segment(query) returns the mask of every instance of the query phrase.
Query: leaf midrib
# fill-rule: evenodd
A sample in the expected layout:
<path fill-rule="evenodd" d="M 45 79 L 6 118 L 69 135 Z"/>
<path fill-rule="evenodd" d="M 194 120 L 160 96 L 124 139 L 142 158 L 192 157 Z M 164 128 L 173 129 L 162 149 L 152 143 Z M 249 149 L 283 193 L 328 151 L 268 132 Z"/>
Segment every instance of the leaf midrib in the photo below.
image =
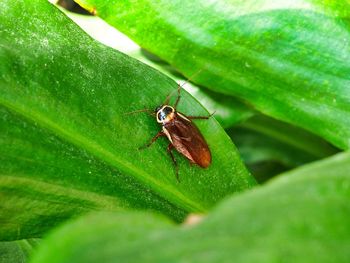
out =
<path fill-rule="evenodd" d="M 137 179 L 142 182 L 147 184 L 152 189 L 164 198 L 168 198 L 176 204 L 189 212 L 206 212 L 206 209 L 194 201 L 188 198 L 172 187 L 170 187 L 155 179 L 147 173 L 139 169 L 125 160 L 120 160 L 119 158 L 109 151 L 85 137 L 73 132 L 69 129 L 65 129 L 41 114 L 32 110 L 28 110 L 26 111 L 19 107 L 15 104 L 0 98 L 0 104 L 24 117 L 32 122 L 38 123 L 41 126 L 49 130 L 58 136 L 71 143 L 89 152 L 93 155 L 111 165 L 129 174 L 134 174 Z M 159 188 L 163 191 L 158 191 Z"/>

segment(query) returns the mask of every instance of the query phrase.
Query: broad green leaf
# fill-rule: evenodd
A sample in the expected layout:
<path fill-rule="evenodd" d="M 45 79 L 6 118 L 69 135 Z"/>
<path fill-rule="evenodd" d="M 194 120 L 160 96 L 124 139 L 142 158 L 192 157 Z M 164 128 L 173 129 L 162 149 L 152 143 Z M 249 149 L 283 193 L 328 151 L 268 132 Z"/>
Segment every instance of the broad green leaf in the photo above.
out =
<path fill-rule="evenodd" d="M 235 142 L 240 153 L 246 165 L 251 165 L 262 162 L 271 161 L 276 161 L 288 167 L 294 167 L 319 159 L 314 156 L 308 153 L 273 138 L 258 132 L 243 128 L 239 127 L 228 130 L 228 132 L 231 137 Z"/>
<path fill-rule="evenodd" d="M 336 153 L 337 149 L 333 147 L 318 137 L 306 131 L 288 124 L 260 115 L 258 115 L 245 122 L 227 131 L 236 143 L 245 163 L 252 163 L 269 160 L 273 159 L 282 163 L 287 166 L 294 167 L 332 155 Z"/>
<path fill-rule="evenodd" d="M 152 190 L 146 187 L 133 178 L 104 163 L 93 155 L 59 138 L 53 133 L 41 128 L 38 124 L 34 124 L 19 115 L 5 109 L 1 108 L 0 164 L 1 169 L 0 182 L 0 197 L 2 201 L 0 205 L 0 240 L 10 240 L 28 237 L 37 237 L 62 221 L 70 217 L 93 210 L 100 210 L 115 211 L 124 208 L 136 208 L 141 209 L 148 208 L 162 212 L 178 220 L 184 216 L 185 211 L 178 208 L 162 198 Z"/>
<path fill-rule="evenodd" d="M 248 120 L 232 128 L 227 130 L 228 133 L 237 146 L 243 160 L 258 182 L 262 182 L 282 172 L 298 166 L 336 154 L 338 150 L 317 136 L 292 125 L 260 115 L 256 115 Z"/>
<path fill-rule="evenodd" d="M 231 96 L 226 96 L 201 87 L 201 88 L 191 84 L 186 86 L 185 89 L 199 101 L 203 105 L 204 105 L 209 112 L 214 113 L 214 115 L 217 120 L 221 125 L 224 129 L 231 127 L 247 120 L 256 114 L 256 111 L 251 108 L 236 98 Z"/>
<path fill-rule="evenodd" d="M 236 96 L 246 101 L 260 111 L 275 118 L 297 125 L 319 135 L 342 149 L 348 149 L 350 145 L 350 94 L 349 90 L 350 60 L 350 37 L 348 24 L 342 18 L 348 18 L 349 11 L 341 11 L 349 4 L 345 1 L 297 0 L 276 1 L 270 0 L 251 1 L 253 0 L 209 1 L 198 0 L 192 1 L 151 1 L 145 0 L 133 2 L 126 0 L 105 2 L 101 0 L 77 0 L 80 4 L 90 10 L 126 34 L 140 45 L 168 62 L 187 76 L 203 68 L 203 73 L 193 79 L 196 83 L 222 93 Z"/>
<path fill-rule="evenodd" d="M 272 136 L 266 135 L 257 131 L 239 127 L 227 130 L 229 134 L 237 146 L 244 162 L 251 173 L 252 173 L 259 183 L 261 183 L 283 172 L 307 163 L 320 159 L 320 157 L 312 154 L 308 151 L 295 147 L 295 144 L 289 144 L 289 143 Z M 295 142 L 299 139 L 305 139 L 305 137 L 296 136 L 292 133 L 285 133 L 292 138 L 291 142 Z M 322 150 L 328 150 L 328 154 L 326 151 L 324 156 L 328 156 L 337 151 L 329 146 Z"/>
<path fill-rule="evenodd" d="M 350 255 L 350 225 L 349 221 L 350 213 L 350 153 L 343 153 L 309 165 L 285 174 L 265 185 L 235 196 L 217 206 L 200 224 L 188 226 L 177 226 L 159 217 L 141 213 L 131 213 L 97 214 L 84 217 L 63 226 L 52 233 L 43 243 L 31 262 L 38 263 L 50 262 L 55 263 L 65 262 L 84 263 L 100 261 L 107 262 L 258 262 L 275 263 L 280 262 L 348 262 Z"/>
<path fill-rule="evenodd" d="M 314 160 L 327 157 L 331 155 L 336 153 L 338 150 L 320 138 L 304 130 L 294 126 L 262 115 L 258 115 L 243 123 L 238 126 L 246 129 L 258 132 L 268 137 L 273 138 L 282 143 L 310 155 L 310 157 L 313 156 Z M 295 164 L 301 164 L 301 162 Z"/>
<path fill-rule="evenodd" d="M 0 242 L 0 263 L 24 263 L 28 262 L 30 256 L 34 248 L 38 245 L 40 240 L 38 239 L 30 239 L 26 240 L 19 240 L 8 242 Z"/>
<path fill-rule="evenodd" d="M 254 110 L 246 104 L 234 97 L 225 95 L 215 92 L 203 87 L 199 87 L 190 82 L 173 67 L 159 58 L 145 51 L 138 53 L 132 53 L 131 56 L 159 70 L 176 81 L 183 86 L 183 88 L 198 100 L 209 112 L 214 113 L 217 121 L 225 128 L 229 128 L 250 118 L 256 114 Z M 191 79 L 201 72 L 196 72 L 194 75 L 189 77 Z"/>
<path fill-rule="evenodd" d="M 254 176 L 260 182 L 264 181 L 281 172 L 308 162 L 323 158 L 335 153 L 335 149 L 313 135 L 306 132 L 293 126 L 267 118 L 258 116 L 240 124 L 244 127 L 234 128 L 227 131 L 237 146 L 245 163 Z M 183 85 L 183 87 L 197 99 L 211 112 L 215 112 L 215 117 L 223 127 L 228 128 L 253 116 L 254 112 L 238 100 L 233 97 L 217 93 L 204 88 L 204 87 L 199 88 L 190 82 L 184 85 L 185 78 L 180 74 L 170 65 L 158 57 L 141 48 L 126 36 L 96 16 L 85 16 L 72 13 L 63 9 L 67 15 L 81 27 L 85 31 L 97 40 L 125 53 L 159 70 Z"/>
<path fill-rule="evenodd" d="M 160 129 L 154 118 L 146 114 L 130 115 L 125 113 L 147 107 L 152 109 L 161 103 L 170 92 L 176 90 L 177 84 L 166 76 L 137 61 L 93 40 L 55 7 L 43 0 L 28 1 L 1 1 L 0 6 L 0 46 L 0 88 L 1 121 L 0 144 L 0 222 L 0 239 L 7 240 L 41 236 L 47 230 L 66 219 L 93 210 L 104 210 L 113 211 L 128 208 L 151 209 L 170 216 L 176 220 L 181 220 L 187 212 L 205 212 L 219 200 L 231 193 L 251 187 L 255 182 L 242 163 L 235 147 L 214 118 L 196 123 L 209 144 L 213 158 L 212 165 L 207 169 L 191 166 L 181 155 L 174 154 L 179 163 L 181 183 L 177 182 L 173 165 L 166 151 L 167 143 L 164 139 L 142 152 L 137 149 L 147 143 Z M 208 115 L 207 111 L 192 97 L 183 91 L 179 110 L 190 115 Z"/>
<path fill-rule="evenodd" d="M 307 1 L 313 4 L 314 4 L 316 9 L 320 12 L 324 13 L 328 15 L 334 16 L 338 18 L 342 18 L 344 20 L 339 20 L 339 22 L 348 23 L 350 22 L 346 20 L 350 19 L 350 2 L 347 0 L 327 1 L 329 0 L 309 0 Z"/>
<path fill-rule="evenodd" d="M 255 112 L 249 107 L 234 97 L 220 94 L 202 87 L 200 88 L 190 82 L 185 83 L 186 78 L 170 65 L 154 55 L 141 48 L 126 36 L 96 16 L 90 16 L 75 14 L 63 9 L 64 12 L 86 32 L 95 39 L 120 51 L 160 71 L 176 81 L 182 84 L 185 90 L 189 92 L 193 96 L 210 112 L 215 112 L 215 118 L 224 128 L 228 128 L 253 116 Z"/>

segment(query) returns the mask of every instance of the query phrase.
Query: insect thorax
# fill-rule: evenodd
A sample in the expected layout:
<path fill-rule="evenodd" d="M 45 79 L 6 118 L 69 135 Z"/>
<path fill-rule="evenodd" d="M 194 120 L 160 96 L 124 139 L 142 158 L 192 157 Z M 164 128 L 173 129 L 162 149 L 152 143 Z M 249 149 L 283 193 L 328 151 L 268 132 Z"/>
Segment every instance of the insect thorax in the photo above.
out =
<path fill-rule="evenodd" d="M 167 123 L 173 120 L 175 116 L 175 109 L 172 107 L 168 105 L 164 105 L 162 106 L 157 108 L 158 110 L 156 114 L 156 118 L 158 123 L 166 124 Z"/>

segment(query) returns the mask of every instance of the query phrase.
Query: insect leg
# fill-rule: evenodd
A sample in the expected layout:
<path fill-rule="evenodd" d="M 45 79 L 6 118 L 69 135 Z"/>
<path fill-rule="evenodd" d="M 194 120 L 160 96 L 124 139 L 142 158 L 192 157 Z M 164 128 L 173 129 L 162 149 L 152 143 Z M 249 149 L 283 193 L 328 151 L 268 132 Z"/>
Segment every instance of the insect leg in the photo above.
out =
<path fill-rule="evenodd" d="M 157 133 L 148 144 L 145 145 L 138 148 L 140 150 L 144 149 L 152 145 L 159 137 L 164 136 L 166 135 L 161 131 Z"/>
<path fill-rule="evenodd" d="M 172 149 L 175 147 L 170 143 L 167 148 L 167 151 L 170 155 L 172 159 L 173 163 L 175 167 L 176 177 L 177 181 L 180 182 L 178 172 L 178 165 L 174 156 L 172 152 Z"/>

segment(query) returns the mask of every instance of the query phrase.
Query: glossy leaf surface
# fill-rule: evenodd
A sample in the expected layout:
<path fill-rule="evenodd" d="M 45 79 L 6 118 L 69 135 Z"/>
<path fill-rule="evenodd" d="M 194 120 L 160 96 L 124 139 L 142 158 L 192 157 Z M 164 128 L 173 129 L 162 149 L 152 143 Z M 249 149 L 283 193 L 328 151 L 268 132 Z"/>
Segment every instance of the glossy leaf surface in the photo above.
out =
<path fill-rule="evenodd" d="M 176 89 L 177 84 L 162 74 L 135 60 L 93 40 L 55 7 L 45 1 L 2 1 L 0 5 L 0 45 L 0 82 L 1 86 L 0 101 L 1 108 L 0 167 L 0 239 L 7 240 L 40 236 L 49 229 L 68 218 L 93 210 L 113 211 L 127 208 L 150 209 L 165 214 L 178 221 L 189 212 L 205 212 L 219 200 L 228 194 L 248 188 L 255 184 L 254 179 L 250 176 L 239 158 L 236 148 L 215 119 L 196 122 L 208 143 L 213 155 L 213 164 L 206 170 L 190 166 L 186 160 L 177 154 L 180 171 L 181 184 L 176 181 L 173 165 L 166 151 L 167 141 L 161 140 L 150 148 L 143 151 L 136 150 L 148 142 L 160 129 L 153 117 L 146 114 L 129 115 L 125 113 L 147 107 L 152 109 L 162 103 L 168 94 Z M 184 90 L 178 110 L 191 115 L 208 115 L 207 111 Z"/>
<path fill-rule="evenodd" d="M 319 135 L 340 148 L 347 150 L 350 146 L 350 94 L 349 90 L 350 60 L 350 33 L 347 21 L 349 5 L 347 1 L 295 0 L 277 1 L 270 0 L 252 1 L 241 0 L 221 1 L 152 1 L 146 0 L 134 2 L 126 0 L 121 1 L 79 0 L 78 3 L 90 10 L 126 34 L 140 45 L 168 62 L 187 76 L 203 68 L 203 73 L 195 78 L 195 82 L 219 92 L 240 97 L 260 111 L 275 118 L 294 124 Z"/>
<path fill-rule="evenodd" d="M 119 213 L 104 215 L 91 215 L 65 225 L 46 239 L 41 248 L 33 259 L 32 263 L 43 263 L 53 259 L 53 263 L 68 262 L 95 262 L 99 260 L 106 262 L 126 261 L 131 262 L 231 262 L 234 258 L 234 262 L 348 262 L 350 255 L 350 224 L 348 219 L 350 215 L 350 153 L 343 153 L 285 174 L 265 185 L 235 196 L 217 206 L 200 224 L 192 225 L 176 226 L 157 216 L 140 213 Z"/>
<path fill-rule="evenodd" d="M 155 55 L 150 53 L 143 49 L 125 35 L 120 32 L 115 28 L 108 24 L 100 18 L 96 16 L 91 16 L 81 15 L 62 9 L 63 12 L 83 29 L 87 33 L 96 40 L 126 54 L 156 69 L 173 79 L 182 85 L 184 89 L 197 99 L 209 112 L 215 112 L 215 118 L 224 128 L 228 128 L 249 118 L 256 113 L 253 109 L 236 98 L 211 91 L 202 87 L 200 88 L 193 83 L 189 81 L 186 82 L 187 78 L 182 75 L 173 67 Z"/>

